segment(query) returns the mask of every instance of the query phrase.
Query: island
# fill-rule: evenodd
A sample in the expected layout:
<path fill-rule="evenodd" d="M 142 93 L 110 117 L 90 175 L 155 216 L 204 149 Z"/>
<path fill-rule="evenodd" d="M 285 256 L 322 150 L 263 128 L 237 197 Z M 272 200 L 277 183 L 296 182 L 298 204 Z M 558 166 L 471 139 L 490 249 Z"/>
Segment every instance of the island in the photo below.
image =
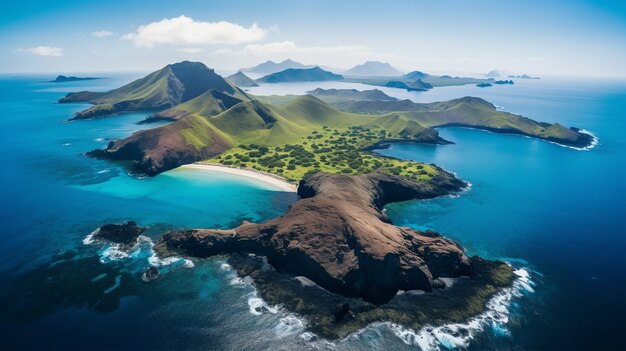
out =
<path fill-rule="evenodd" d="M 385 321 L 416 329 L 431 323 L 462 321 L 483 311 L 488 300 L 514 281 L 513 267 L 505 263 L 467 256 L 459 244 L 435 232 L 395 226 L 384 212 L 385 204 L 416 199 L 426 199 L 458 193 L 467 187 L 466 183 L 436 165 L 385 157 L 373 151 L 393 142 L 408 142 L 444 145 L 452 143 L 440 137 L 436 127 L 460 125 L 506 133 L 522 134 L 566 145 L 589 145 L 594 138 L 577 129 L 534 121 L 528 118 L 500 111 L 487 101 L 473 97 L 423 104 L 389 98 L 380 91 L 362 91 L 347 89 L 316 89 L 309 95 L 283 97 L 281 101 L 248 95 L 201 63 L 184 63 L 171 65 L 110 93 L 83 92 L 66 96 L 68 100 L 93 99 L 101 104 L 114 97 L 119 101 L 157 101 L 156 106 L 163 106 L 150 118 L 171 120 L 170 124 L 137 132 L 126 138 L 111 141 L 105 149 L 91 150 L 87 156 L 131 162 L 132 171 L 151 176 L 189 163 L 249 170 L 285 180 L 289 192 L 297 185 L 298 199 L 284 215 L 261 223 L 244 222 L 232 229 L 199 228 L 166 232 L 154 247 L 161 260 L 171 256 L 204 258 L 219 255 L 226 258 L 239 275 L 251 277 L 262 298 L 271 305 L 277 305 L 306 318 L 309 330 L 329 339 L 342 338 L 372 323 Z M 94 240 L 108 240 L 121 245 L 131 245 L 143 230 L 132 221 L 124 225 L 105 225 L 92 235 Z M 149 282 L 159 278 L 159 270 L 148 267 L 142 276 L 143 281 Z M 162 103 L 165 96 L 178 99 Z M 138 107 L 127 104 L 117 110 Z"/>
<path fill-rule="evenodd" d="M 292 68 L 267 75 L 257 80 L 258 82 L 269 83 L 294 82 L 304 82 L 327 81 L 335 81 L 344 80 L 343 76 L 327 71 L 317 66 L 312 68 Z"/>
<path fill-rule="evenodd" d="M 236 86 L 241 88 L 246 87 L 255 87 L 259 85 L 257 83 L 242 72 L 240 71 L 239 71 L 234 74 L 227 77 L 226 79 Z"/>
<path fill-rule="evenodd" d="M 367 61 L 361 65 L 357 65 L 343 72 L 344 75 L 351 76 L 373 76 L 382 77 L 391 76 L 393 77 L 400 76 L 402 73 L 397 69 L 386 62 L 374 61 Z"/>
<path fill-rule="evenodd" d="M 489 87 L 493 86 L 493 84 L 488 82 L 481 82 L 483 83 L 476 84 L 476 86 L 482 88 Z"/>
<path fill-rule="evenodd" d="M 492 82 L 494 83 L 492 84 L 503 85 L 514 85 L 514 81 L 512 80 L 497 80 Z"/>
<path fill-rule="evenodd" d="M 540 77 L 532 76 L 526 74 L 522 74 L 520 75 L 511 75 L 507 76 L 510 78 L 527 79 L 540 79 Z"/>
<path fill-rule="evenodd" d="M 428 83 L 424 83 L 421 79 L 418 79 L 413 82 L 391 81 L 388 82 L 383 86 L 388 87 L 404 89 L 408 91 L 426 91 L 433 88 L 432 84 Z"/>
<path fill-rule="evenodd" d="M 93 80 L 100 79 L 102 78 L 94 77 L 83 77 L 71 76 L 59 75 L 53 80 L 49 82 L 57 83 L 70 82 L 76 81 Z"/>
<path fill-rule="evenodd" d="M 467 77 L 454 77 L 447 75 L 436 76 L 420 71 L 413 71 L 403 75 L 381 77 L 365 76 L 351 76 L 345 77 L 344 81 L 379 86 L 399 88 L 411 91 L 423 91 L 437 87 L 484 83 L 489 81 L 489 79 L 479 79 Z"/>

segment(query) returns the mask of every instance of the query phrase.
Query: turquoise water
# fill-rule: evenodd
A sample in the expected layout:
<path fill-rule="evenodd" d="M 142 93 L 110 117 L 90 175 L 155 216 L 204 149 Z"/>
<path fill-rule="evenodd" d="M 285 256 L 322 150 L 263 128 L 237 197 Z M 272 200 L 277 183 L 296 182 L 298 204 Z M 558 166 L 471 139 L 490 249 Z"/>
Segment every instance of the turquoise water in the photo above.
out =
<path fill-rule="evenodd" d="M 151 284 L 141 284 L 138 278 L 151 256 L 150 241 L 146 241 L 129 257 L 110 261 L 111 248 L 83 244 L 83 239 L 102 223 L 132 220 L 149 227 L 146 236 L 154 238 L 171 228 L 210 227 L 228 228 L 246 219 L 261 221 L 282 214 L 295 199 L 295 194 L 278 192 L 240 178 L 192 170 L 175 170 L 144 180 L 127 175 L 121 164 L 89 159 L 81 153 L 107 144 L 109 138 L 118 138 L 155 125 L 136 125 L 150 113 L 132 113 L 100 120 L 67 123 L 63 121 L 86 105 L 61 105 L 53 103 L 68 91 L 112 89 L 135 77 L 119 76 L 102 80 L 62 84 L 45 83 L 50 77 L 0 77 L 0 99 L 3 167 L 0 176 L 0 253 L 1 309 L 0 331 L 3 348 L 129 349 L 136 348 L 250 349 L 339 348 L 415 349 L 420 344 L 393 327 L 375 326 L 340 342 L 328 343 L 306 334 L 300 320 L 281 311 L 256 315 L 250 309 L 260 303 L 250 282 L 239 280 L 221 259 L 195 261 L 193 270 L 179 263 L 164 268 L 163 277 Z M 531 272 L 532 290 L 510 300 L 506 323 L 488 323 L 483 331 L 465 339 L 471 348 L 581 348 L 624 347 L 626 279 L 626 263 L 624 258 L 626 218 L 624 202 L 626 84 L 622 82 L 519 80 L 515 86 L 437 88 L 427 93 L 409 93 L 387 88 L 386 93 L 419 101 L 432 101 L 469 95 L 480 96 L 508 110 L 538 119 L 585 128 L 599 137 L 600 144 L 591 151 L 579 151 L 532 139 L 457 128 L 441 129 L 441 135 L 457 144 L 442 146 L 398 144 L 380 153 L 438 164 L 473 184 L 471 190 L 459 196 L 389 205 L 387 211 L 396 224 L 437 230 L 458 241 L 472 254 L 506 259 Z M 443 337 L 439 345 L 456 345 Z M 294 89 L 309 90 L 309 85 Z"/>

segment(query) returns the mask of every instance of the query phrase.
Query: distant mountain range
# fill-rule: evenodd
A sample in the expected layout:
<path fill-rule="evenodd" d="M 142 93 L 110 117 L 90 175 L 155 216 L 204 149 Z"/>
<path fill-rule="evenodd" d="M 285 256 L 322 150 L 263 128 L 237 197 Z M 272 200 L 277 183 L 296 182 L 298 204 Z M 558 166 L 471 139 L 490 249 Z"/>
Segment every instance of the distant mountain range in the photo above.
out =
<path fill-rule="evenodd" d="M 498 78 L 502 76 L 503 74 L 497 70 L 493 70 L 483 75 L 486 77 L 489 78 Z"/>
<path fill-rule="evenodd" d="M 325 81 L 332 81 L 343 80 L 343 76 L 324 70 L 319 67 L 313 67 L 315 68 L 302 69 L 292 68 L 270 74 L 259 79 L 256 81 L 267 83 L 292 82 L 302 82 Z"/>
<path fill-rule="evenodd" d="M 312 68 L 316 66 L 310 65 L 305 65 L 299 62 L 294 61 L 290 59 L 287 59 L 279 63 L 269 60 L 256 66 L 242 69 L 240 71 L 261 74 L 269 74 L 295 68 L 299 69 Z"/>
<path fill-rule="evenodd" d="M 384 62 L 376 61 L 366 61 L 364 64 L 358 65 L 348 70 L 343 73 L 344 75 L 357 76 L 399 76 L 403 74 L 388 63 Z"/>

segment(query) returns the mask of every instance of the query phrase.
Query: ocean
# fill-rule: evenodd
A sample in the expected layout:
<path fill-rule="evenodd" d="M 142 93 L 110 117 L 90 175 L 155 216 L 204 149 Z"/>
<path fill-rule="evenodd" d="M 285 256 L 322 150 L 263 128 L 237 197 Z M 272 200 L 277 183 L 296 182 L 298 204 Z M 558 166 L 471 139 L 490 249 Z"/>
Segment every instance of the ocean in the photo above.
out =
<path fill-rule="evenodd" d="M 583 128 L 594 134 L 600 142 L 590 151 L 576 150 L 534 139 L 461 128 L 442 128 L 439 134 L 456 144 L 440 146 L 395 143 L 380 154 L 437 164 L 472 184 L 471 189 L 457 196 L 387 205 L 387 212 L 396 225 L 435 230 L 461 243 L 469 254 L 510 261 L 520 273 L 515 287 L 491 300 L 486 313 L 459 325 L 433 326 L 417 332 L 381 322 L 343 340 L 329 342 L 307 332 L 303 320 L 273 305 L 260 314 L 254 307 L 262 304 L 249 280 L 238 278 L 222 258 L 202 260 L 164 262 L 162 277 L 149 285 L 139 282 L 141 271 L 154 259 L 151 242 L 168 229 L 202 227 L 229 228 L 244 220 L 263 221 L 284 213 L 297 197 L 244 178 L 195 170 L 173 170 L 152 178 L 130 177 L 122 164 L 90 159 L 82 154 L 92 149 L 105 147 L 109 139 L 122 137 L 153 125 L 137 125 L 150 113 L 133 113 L 92 121 L 64 122 L 87 105 L 54 103 L 69 91 L 112 89 L 143 75 L 119 74 L 100 80 L 65 83 L 48 83 L 52 76 L 0 76 L 0 101 L 2 136 L 0 184 L 0 343 L 2 349 L 336 349 L 568 349 L 626 348 L 626 203 L 626 141 L 626 82 L 615 80 L 567 79 L 516 80 L 516 85 L 479 88 L 472 86 L 437 88 L 427 92 L 409 92 L 382 87 L 387 94 L 420 102 L 443 100 L 465 96 L 481 96 L 504 110 L 540 120 Z M 113 247 L 89 243 L 88 235 L 101 224 L 129 220 L 149 228 L 135 251 L 127 257 Z M 274 84 L 249 89 L 252 94 L 300 94 L 317 87 L 372 89 L 360 84 L 328 83 Z"/>

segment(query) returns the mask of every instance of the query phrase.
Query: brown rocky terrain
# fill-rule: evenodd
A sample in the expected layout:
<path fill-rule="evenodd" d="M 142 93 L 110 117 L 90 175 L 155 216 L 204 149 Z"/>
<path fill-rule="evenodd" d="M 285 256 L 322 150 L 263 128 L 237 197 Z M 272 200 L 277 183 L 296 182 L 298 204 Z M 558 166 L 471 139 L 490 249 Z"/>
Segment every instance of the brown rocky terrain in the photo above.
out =
<path fill-rule="evenodd" d="M 466 184 L 439 168 L 439 174 L 427 182 L 417 183 L 398 176 L 378 172 L 353 176 L 317 173 L 301 181 L 298 190 L 301 200 L 294 203 L 285 215 L 260 224 L 246 222 L 231 230 L 194 229 L 167 233 L 156 246 L 161 255 L 177 253 L 192 256 L 203 257 L 236 252 L 245 252 L 266 256 L 270 264 L 278 271 L 308 278 L 329 291 L 351 297 L 358 297 L 375 304 L 383 304 L 393 298 L 399 290 L 421 290 L 430 291 L 441 283 L 436 278 L 466 276 L 471 274 L 472 268 L 470 262 L 458 244 L 434 232 L 422 232 L 408 228 L 394 226 L 382 210 L 384 204 L 418 198 L 430 198 L 461 190 Z"/>

